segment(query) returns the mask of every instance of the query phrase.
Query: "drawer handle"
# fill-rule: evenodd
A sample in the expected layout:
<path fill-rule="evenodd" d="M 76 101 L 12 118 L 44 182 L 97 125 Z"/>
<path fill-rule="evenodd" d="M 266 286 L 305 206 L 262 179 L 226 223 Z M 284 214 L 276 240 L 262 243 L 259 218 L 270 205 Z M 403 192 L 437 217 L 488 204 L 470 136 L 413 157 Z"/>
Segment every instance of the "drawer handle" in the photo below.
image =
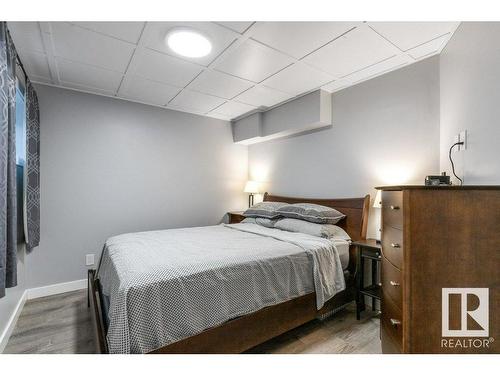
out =
<path fill-rule="evenodd" d="M 391 247 L 395 248 L 399 248 L 402 246 L 398 243 L 391 243 Z"/>
<path fill-rule="evenodd" d="M 401 208 L 399 206 L 391 205 L 390 208 L 392 210 L 398 210 Z"/>
<path fill-rule="evenodd" d="M 390 321 L 391 325 L 393 326 L 397 326 L 401 325 L 401 321 L 400 320 L 391 318 Z"/>
<path fill-rule="evenodd" d="M 391 280 L 390 283 L 390 285 L 394 286 L 397 287 L 395 286 L 400 286 L 400 283 L 396 282 Z"/>

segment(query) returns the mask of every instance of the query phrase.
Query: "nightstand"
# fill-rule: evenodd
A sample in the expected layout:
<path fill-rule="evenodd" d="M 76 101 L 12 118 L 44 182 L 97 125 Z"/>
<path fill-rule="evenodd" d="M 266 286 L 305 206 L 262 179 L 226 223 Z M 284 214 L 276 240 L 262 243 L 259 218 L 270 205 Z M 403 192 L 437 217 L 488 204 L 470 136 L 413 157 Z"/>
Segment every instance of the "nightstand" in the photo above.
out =
<path fill-rule="evenodd" d="M 380 264 L 382 257 L 382 246 L 373 239 L 353 241 L 353 245 L 356 246 L 357 259 L 356 272 L 356 316 L 359 321 L 360 317 L 360 313 L 365 310 L 365 296 L 371 297 L 372 301 L 372 310 L 375 311 L 375 302 L 381 300 L 380 268 Z M 369 285 L 365 285 L 365 277 L 364 273 L 365 267 L 365 260 L 369 260 L 371 264 L 371 279 Z"/>
<path fill-rule="evenodd" d="M 240 223 L 245 217 L 243 216 L 243 212 L 245 211 L 231 211 L 227 213 L 228 217 L 228 222 L 229 224 L 233 224 Z"/>

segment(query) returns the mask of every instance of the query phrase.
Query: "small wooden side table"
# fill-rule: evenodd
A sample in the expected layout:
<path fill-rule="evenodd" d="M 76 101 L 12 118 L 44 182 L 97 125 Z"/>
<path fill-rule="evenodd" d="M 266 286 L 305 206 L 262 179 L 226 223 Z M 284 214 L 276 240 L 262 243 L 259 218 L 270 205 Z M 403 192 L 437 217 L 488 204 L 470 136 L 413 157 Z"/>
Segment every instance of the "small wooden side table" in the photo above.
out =
<path fill-rule="evenodd" d="M 243 216 L 243 212 L 245 211 L 229 211 L 231 212 L 227 212 L 228 218 L 228 222 L 229 224 L 233 224 L 240 223 L 245 217 Z"/>
<path fill-rule="evenodd" d="M 380 270 L 380 265 L 382 254 L 382 246 L 374 239 L 367 239 L 352 242 L 355 247 L 356 245 L 357 253 L 356 280 L 356 317 L 359 321 L 361 312 L 365 310 L 365 296 L 371 297 L 372 301 L 372 310 L 375 311 L 375 303 L 377 299 L 380 303 L 381 297 Z M 370 260 L 371 264 L 371 281 L 369 285 L 365 286 L 365 277 L 364 272 L 366 259 Z"/>

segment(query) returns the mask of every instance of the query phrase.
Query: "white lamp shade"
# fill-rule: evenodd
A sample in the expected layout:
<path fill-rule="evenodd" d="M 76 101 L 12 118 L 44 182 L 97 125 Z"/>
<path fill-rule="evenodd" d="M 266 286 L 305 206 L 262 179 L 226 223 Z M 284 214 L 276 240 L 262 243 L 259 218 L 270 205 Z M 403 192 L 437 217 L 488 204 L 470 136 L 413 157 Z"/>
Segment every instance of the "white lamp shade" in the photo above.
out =
<path fill-rule="evenodd" d="M 376 196 L 374 200 L 373 207 L 376 208 L 381 208 L 381 190 L 377 190 Z"/>
<path fill-rule="evenodd" d="M 259 183 L 255 181 L 247 181 L 246 186 L 245 184 L 244 192 L 247 193 L 254 194 L 258 194 L 259 192 Z"/>

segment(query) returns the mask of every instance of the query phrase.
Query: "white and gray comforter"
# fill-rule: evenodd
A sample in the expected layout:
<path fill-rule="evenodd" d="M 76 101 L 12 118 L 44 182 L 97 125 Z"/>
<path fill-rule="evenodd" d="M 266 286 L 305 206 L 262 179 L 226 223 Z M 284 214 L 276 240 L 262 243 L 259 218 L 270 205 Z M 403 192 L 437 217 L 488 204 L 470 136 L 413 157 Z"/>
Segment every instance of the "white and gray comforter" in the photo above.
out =
<path fill-rule="evenodd" d="M 267 228 L 254 224 L 236 224 L 124 234 L 106 240 L 98 272 L 104 294 L 109 297 L 109 325 L 107 337 L 110 353 L 144 353 L 196 334 L 234 318 L 256 311 L 264 307 L 277 304 L 311 292 L 316 291 L 318 309 L 335 294 L 345 288 L 343 272 L 338 253 L 332 241 L 308 235 Z"/>

